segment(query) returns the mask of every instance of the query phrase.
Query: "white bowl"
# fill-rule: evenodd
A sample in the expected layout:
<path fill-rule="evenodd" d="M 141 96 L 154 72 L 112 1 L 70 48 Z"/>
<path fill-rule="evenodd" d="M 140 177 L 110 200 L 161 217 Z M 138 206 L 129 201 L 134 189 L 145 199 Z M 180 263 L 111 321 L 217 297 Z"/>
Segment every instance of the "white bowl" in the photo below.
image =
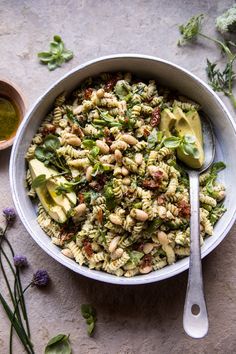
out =
<path fill-rule="evenodd" d="M 220 173 L 220 178 L 227 187 L 227 195 L 225 202 L 227 210 L 214 228 L 214 235 L 206 239 L 205 243 L 202 249 L 202 257 L 204 257 L 216 247 L 225 237 L 234 223 L 236 212 L 236 205 L 235 201 L 236 193 L 234 188 L 236 172 L 236 168 L 234 152 L 236 151 L 236 127 L 231 116 L 218 96 L 204 82 L 188 71 L 172 63 L 158 58 L 142 55 L 117 55 L 104 57 L 90 61 L 74 69 L 63 77 L 47 90 L 43 96 L 39 98 L 24 120 L 17 134 L 12 151 L 10 165 L 10 182 L 14 203 L 19 216 L 27 230 L 40 247 L 60 263 L 80 274 L 100 281 L 117 284 L 134 285 L 154 282 L 171 277 L 189 268 L 189 258 L 185 258 L 160 270 L 155 271 L 145 275 L 139 275 L 132 278 L 118 277 L 101 271 L 91 270 L 85 266 L 80 265 L 61 254 L 60 248 L 54 245 L 37 223 L 35 210 L 30 199 L 27 195 L 24 182 L 25 178 L 25 163 L 24 156 L 31 141 L 41 121 L 53 106 L 54 99 L 63 91 L 70 92 L 76 88 L 85 78 L 96 75 L 102 72 L 117 71 L 129 71 L 135 73 L 140 77 L 152 79 L 165 86 L 176 89 L 193 100 L 201 104 L 203 110 L 211 119 L 216 137 L 217 151 L 216 160 L 223 160 L 227 165 L 227 169 Z"/>

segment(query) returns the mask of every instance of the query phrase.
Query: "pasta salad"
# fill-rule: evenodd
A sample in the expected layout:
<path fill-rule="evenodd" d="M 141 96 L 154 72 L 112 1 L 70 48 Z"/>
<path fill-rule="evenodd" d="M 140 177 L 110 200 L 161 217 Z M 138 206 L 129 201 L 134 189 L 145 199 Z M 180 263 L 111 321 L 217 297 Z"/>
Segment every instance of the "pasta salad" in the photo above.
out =
<path fill-rule="evenodd" d="M 27 166 L 26 182 L 29 196 L 35 200 L 38 206 L 37 220 L 42 229 L 50 236 L 53 243 L 61 247 L 62 254 L 91 269 L 100 270 L 119 276 L 130 277 L 160 269 L 190 254 L 190 230 L 189 225 L 190 213 L 188 176 L 178 162 L 176 145 L 171 146 L 166 130 L 160 129 L 168 114 L 195 115 L 200 108 L 197 104 L 166 89 L 158 86 L 154 80 L 147 81 L 139 80 L 128 73 L 104 73 L 97 77 L 87 79 L 71 95 L 61 94 L 55 101 L 53 110 L 45 117 L 26 154 Z M 200 215 L 201 245 L 205 237 L 213 235 L 213 226 L 225 211 L 222 201 L 225 196 L 225 187 L 216 180 L 218 172 L 225 167 L 223 163 L 217 162 L 206 172 L 200 176 Z M 184 151 L 186 156 L 188 151 L 196 153 L 196 148 Z M 186 138 L 186 144 L 193 144 L 190 140 Z"/>

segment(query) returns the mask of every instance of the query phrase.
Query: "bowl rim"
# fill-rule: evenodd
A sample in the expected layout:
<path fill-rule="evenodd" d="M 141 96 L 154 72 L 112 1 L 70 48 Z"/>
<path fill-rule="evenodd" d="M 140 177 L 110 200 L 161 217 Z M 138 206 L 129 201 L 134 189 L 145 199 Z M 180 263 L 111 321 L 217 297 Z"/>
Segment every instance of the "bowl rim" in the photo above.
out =
<path fill-rule="evenodd" d="M 151 283 L 169 278 L 173 276 L 181 273 L 189 268 L 189 257 L 184 258 L 186 260 L 180 267 L 170 269 L 168 274 L 158 275 L 158 271 L 154 271 L 148 274 L 152 275 L 147 278 L 146 275 L 140 275 L 129 278 L 113 276 L 101 271 L 91 271 L 88 267 L 80 266 L 76 263 L 70 263 L 65 256 L 64 258 L 59 254 L 52 252 L 51 247 L 44 243 L 41 239 L 36 237 L 24 214 L 19 201 L 14 174 L 14 168 L 17 155 L 18 141 L 32 116 L 37 109 L 41 102 L 50 92 L 53 89 L 65 79 L 84 68 L 102 61 L 106 61 L 112 59 L 120 59 L 124 58 L 129 59 L 144 59 L 157 61 L 170 66 L 182 72 L 207 90 L 214 98 L 220 106 L 222 110 L 227 117 L 232 127 L 236 139 L 236 125 L 230 113 L 222 101 L 209 85 L 188 70 L 168 60 L 153 56 L 133 53 L 118 54 L 108 55 L 87 61 L 77 66 L 65 74 L 49 87 L 35 102 L 27 113 L 16 134 L 11 154 L 9 170 L 10 184 L 13 201 L 19 216 L 25 228 L 34 240 L 44 251 L 61 264 L 74 271 L 91 279 L 113 284 L 122 285 L 137 285 Z M 232 227 L 236 218 L 236 206 L 233 214 L 225 229 L 221 233 L 219 237 L 206 249 L 202 250 L 201 254 L 201 258 L 203 258 L 219 245 L 226 236 Z"/>
<path fill-rule="evenodd" d="M 21 123 L 24 119 L 24 117 L 27 111 L 28 106 L 28 102 L 25 95 L 24 94 L 19 86 L 7 78 L 0 76 L 0 87 L 2 83 L 7 85 L 18 95 L 22 102 L 22 104 L 21 108 L 23 112 L 22 117 L 21 115 L 19 125 L 18 127 L 14 136 L 6 141 L 0 142 L 0 151 L 3 150 L 4 150 L 12 145 L 15 139 Z M 8 97 L 11 99 L 12 99 L 12 97 Z M 17 100 L 13 100 L 14 102 Z"/>

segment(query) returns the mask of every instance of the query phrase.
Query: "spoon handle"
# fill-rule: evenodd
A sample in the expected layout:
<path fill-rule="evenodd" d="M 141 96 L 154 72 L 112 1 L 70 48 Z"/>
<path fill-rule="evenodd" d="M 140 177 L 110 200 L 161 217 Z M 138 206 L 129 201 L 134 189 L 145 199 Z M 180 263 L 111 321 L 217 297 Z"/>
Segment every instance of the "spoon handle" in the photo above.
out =
<path fill-rule="evenodd" d="M 189 171 L 190 193 L 191 212 L 190 223 L 190 232 L 191 236 L 190 241 L 190 258 L 188 282 L 185 302 L 183 320 L 183 326 L 186 333 L 193 338 L 202 338 L 208 333 L 208 318 L 203 288 L 200 241 L 200 222 L 199 199 L 199 177 L 197 172 L 193 171 Z"/>

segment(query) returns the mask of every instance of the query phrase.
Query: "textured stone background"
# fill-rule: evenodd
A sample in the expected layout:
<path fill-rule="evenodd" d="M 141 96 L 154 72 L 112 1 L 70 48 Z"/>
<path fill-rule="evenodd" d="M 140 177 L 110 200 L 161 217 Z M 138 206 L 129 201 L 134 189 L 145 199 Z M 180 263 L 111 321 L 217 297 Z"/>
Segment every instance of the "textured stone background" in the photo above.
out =
<path fill-rule="evenodd" d="M 203 354 L 219 353 L 230 354 L 236 352 L 236 274 L 236 244 L 234 240 L 236 228 L 232 230 L 222 244 L 203 261 L 203 270 L 210 325 L 209 334 L 205 339 L 195 340 L 188 338 L 184 333 L 182 326 L 182 316 L 187 277 L 186 272 L 174 278 L 159 283 L 135 287 L 122 287 L 96 282 L 74 274 L 53 260 L 38 247 L 18 221 L 9 234 L 17 253 L 25 254 L 29 259 L 30 267 L 24 274 L 25 284 L 30 279 L 34 270 L 43 267 L 47 268 L 52 279 L 51 286 L 43 291 L 30 289 L 26 297 L 36 354 L 42 353 L 44 346 L 50 337 L 58 333 L 70 333 L 74 354 L 138 354 L 199 353 Z M 220 53 L 212 44 L 202 41 L 196 46 L 181 49 L 176 46 L 178 35 L 177 25 L 185 21 L 192 15 L 203 12 L 208 14 L 205 26 L 207 32 L 214 34 L 214 18 L 234 3 L 228 0 L 219 1 L 209 0 L 124 1 L 100 0 L 95 1 L 11 0 L 0 0 L 0 76 L 8 77 L 20 86 L 31 104 L 56 80 L 76 65 L 97 57 L 108 54 L 127 52 L 133 52 L 153 55 L 168 59 L 190 70 L 205 80 L 205 57 L 221 61 Z M 40 51 L 46 49 L 51 38 L 56 33 L 61 34 L 68 48 L 74 50 L 75 58 L 60 69 L 49 73 L 46 67 L 39 65 L 36 54 Z M 8 174 L 8 166 L 10 150 L 0 151 L 0 209 L 12 205 Z M 94 338 L 87 338 L 85 324 L 80 314 L 80 305 L 85 302 L 94 304 L 98 313 L 97 331 Z M 8 342 L 9 324 L 0 308 L 0 354 L 8 354 Z M 14 345 L 14 354 L 24 353 L 16 339 Z M 231 109 L 229 102 L 224 99 L 227 105 Z"/>

